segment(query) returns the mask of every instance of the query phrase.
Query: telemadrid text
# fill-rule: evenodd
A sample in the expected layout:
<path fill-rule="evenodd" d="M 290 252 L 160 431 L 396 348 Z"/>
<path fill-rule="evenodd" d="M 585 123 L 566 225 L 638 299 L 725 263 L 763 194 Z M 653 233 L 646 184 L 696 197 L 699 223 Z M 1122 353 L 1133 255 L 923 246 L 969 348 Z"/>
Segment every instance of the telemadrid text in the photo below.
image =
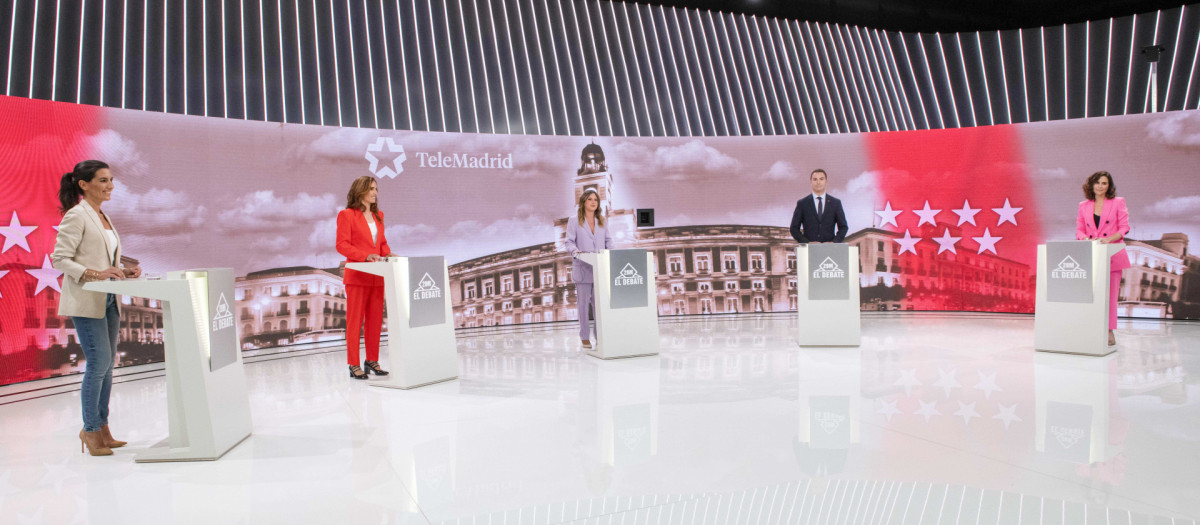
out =
<path fill-rule="evenodd" d="M 483 154 L 479 155 L 459 154 L 446 154 L 442 152 L 429 153 L 425 152 L 416 152 L 415 154 L 422 168 L 454 168 L 477 169 L 513 169 L 513 163 L 512 154 Z"/>

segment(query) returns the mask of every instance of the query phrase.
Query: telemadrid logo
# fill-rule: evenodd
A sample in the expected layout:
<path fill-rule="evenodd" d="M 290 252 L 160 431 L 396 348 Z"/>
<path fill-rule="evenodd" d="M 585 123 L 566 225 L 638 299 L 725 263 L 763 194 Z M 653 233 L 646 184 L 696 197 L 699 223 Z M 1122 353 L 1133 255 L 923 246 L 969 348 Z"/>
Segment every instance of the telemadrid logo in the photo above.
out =
<path fill-rule="evenodd" d="M 1051 273 L 1051 277 L 1055 279 L 1087 279 L 1087 271 L 1069 255 L 1063 259 Z"/>
<path fill-rule="evenodd" d="M 845 271 L 840 268 L 832 259 L 831 257 L 827 257 L 812 274 L 812 279 L 840 279 L 845 278 Z"/>
<path fill-rule="evenodd" d="M 513 155 L 509 153 L 479 154 L 437 152 L 412 152 L 418 161 L 421 168 L 444 169 L 513 169 Z M 403 146 L 390 137 L 380 137 L 373 143 L 367 145 L 364 157 L 369 163 L 368 171 L 379 179 L 394 178 L 404 171 L 403 164 L 407 159 L 407 154 Z M 381 162 L 380 157 L 385 151 L 393 156 L 391 163 Z"/>
<path fill-rule="evenodd" d="M 614 280 L 614 286 L 621 286 L 640 285 L 644 284 L 644 279 L 630 263 L 627 263 L 618 276 Z"/>

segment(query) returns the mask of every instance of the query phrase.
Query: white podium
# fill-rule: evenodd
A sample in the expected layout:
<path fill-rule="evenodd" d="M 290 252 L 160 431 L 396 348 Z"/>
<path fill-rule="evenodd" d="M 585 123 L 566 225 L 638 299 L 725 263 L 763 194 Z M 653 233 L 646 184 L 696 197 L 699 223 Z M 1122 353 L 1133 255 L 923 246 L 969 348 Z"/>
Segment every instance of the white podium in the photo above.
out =
<path fill-rule="evenodd" d="M 587 351 L 588 355 L 602 359 L 611 359 L 655 355 L 659 354 L 659 336 L 654 263 L 653 254 L 644 251 L 645 265 L 640 275 L 630 275 L 626 265 L 613 269 L 613 252 L 627 252 L 631 250 L 604 250 L 599 253 L 578 253 L 576 257 L 592 266 L 593 270 L 596 329 L 596 339 L 592 350 Z M 618 278 L 635 281 L 639 277 L 644 286 L 646 299 L 644 306 L 624 307 L 614 304 L 614 287 Z M 578 316 L 587 316 L 587 305 L 578 305 Z"/>
<path fill-rule="evenodd" d="M 861 342 L 861 318 L 858 247 L 847 245 L 848 259 L 844 265 L 838 263 L 835 270 L 844 272 L 844 277 L 837 279 L 838 285 L 846 288 L 845 298 L 819 300 L 810 298 L 810 287 L 815 285 L 814 281 L 821 278 L 814 273 L 824 271 L 820 268 L 824 261 L 810 267 L 809 250 L 818 245 L 801 244 L 796 248 L 797 304 L 798 333 L 796 342 L 802 347 L 843 346 L 859 346 Z"/>
<path fill-rule="evenodd" d="M 1106 244 L 1090 241 L 1091 262 L 1090 266 L 1076 270 L 1085 272 L 1086 285 L 1091 291 L 1091 300 L 1087 302 L 1061 302 L 1048 300 L 1048 282 L 1063 261 L 1047 261 L 1047 244 L 1038 245 L 1035 315 L 1035 347 L 1037 351 L 1099 356 L 1107 355 L 1115 351 L 1116 347 L 1107 345 L 1107 337 L 1109 310 L 1111 257 L 1125 247 L 1124 243 Z"/>
<path fill-rule="evenodd" d="M 231 350 L 235 355 L 229 363 L 213 370 L 216 349 L 211 347 L 209 324 L 215 313 L 229 313 L 228 309 L 210 313 L 208 280 L 204 271 L 169 272 L 163 280 L 135 280 L 90 282 L 84 285 L 85 290 L 154 299 L 161 301 L 164 326 L 164 348 L 169 428 L 169 439 L 135 456 L 135 462 L 204 461 L 216 460 L 251 435 L 252 428 L 246 383 L 241 356 L 235 345 Z M 230 269 L 228 298 L 232 299 L 232 273 Z"/>
<path fill-rule="evenodd" d="M 380 351 L 387 354 L 390 374 L 381 380 L 369 380 L 368 385 L 385 388 L 410 389 L 455 379 L 459 376 L 459 364 L 447 285 L 450 281 L 444 261 L 440 266 L 440 278 L 427 272 L 413 279 L 410 275 L 410 262 L 418 258 L 398 257 L 388 261 L 346 264 L 346 268 L 384 277 L 387 314 L 388 342 Z M 421 291 L 424 275 L 434 279 L 434 287 L 440 295 L 444 316 L 441 323 L 416 327 L 409 326 L 414 310 L 413 293 Z"/>
<path fill-rule="evenodd" d="M 1035 449 L 1047 457 L 1077 464 L 1092 464 L 1107 461 L 1120 452 L 1123 447 L 1113 442 L 1112 404 L 1116 401 L 1116 355 L 1098 359 L 1084 359 L 1052 353 L 1041 353 L 1034 356 L 1036 423 Z"/>

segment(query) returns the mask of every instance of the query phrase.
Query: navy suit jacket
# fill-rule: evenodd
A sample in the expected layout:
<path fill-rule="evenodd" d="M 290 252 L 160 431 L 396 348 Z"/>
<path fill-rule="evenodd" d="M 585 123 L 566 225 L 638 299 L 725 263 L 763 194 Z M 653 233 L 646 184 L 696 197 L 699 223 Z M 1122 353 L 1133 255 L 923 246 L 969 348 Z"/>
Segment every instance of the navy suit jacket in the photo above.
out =
<path fill-rule="evenodd" d="M 823 213 L 818 220 L 815 198 L 811 194 L 798 201 L 791 221 L 790 230 L 792 236 L 798 243 L 821 242 L 843 242 L 847 231 L 847 222 L 840 200 L 826 194 Z"/>

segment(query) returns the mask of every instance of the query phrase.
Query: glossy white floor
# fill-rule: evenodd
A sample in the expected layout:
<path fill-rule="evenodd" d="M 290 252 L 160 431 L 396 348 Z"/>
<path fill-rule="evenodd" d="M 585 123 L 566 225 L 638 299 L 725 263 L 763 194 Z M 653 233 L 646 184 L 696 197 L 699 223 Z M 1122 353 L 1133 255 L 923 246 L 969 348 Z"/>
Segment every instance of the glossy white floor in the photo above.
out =
<path fill-rule="evenodd" d="M 1104 359 L 1034 353 L 1031 316 L 904 314 L 865 317 L 861 349 L 798 349 L 794 324 L 784 315 L 663 319 L 661 356 L 604 362 L 579 354 L 573 326 L 459 336 L 462 379 L 411 391 L 376 389 L 348 378 L 340 351 L 247 364 L 255 435 L 216 463 L 134 464 L 133 453 L 166 437 L 164 380 L 159 376 L 114 386 L 112 427 L 132 444 L 106 459 L 80 455 L 78 392 L 0 405 L 0 523 L 781 523 L 1193 523 L 1200 515 L 1200 414 L 1195 376 L 1200 369 L 1200 323 L 1122 322 L 1119 352 Z"/>

